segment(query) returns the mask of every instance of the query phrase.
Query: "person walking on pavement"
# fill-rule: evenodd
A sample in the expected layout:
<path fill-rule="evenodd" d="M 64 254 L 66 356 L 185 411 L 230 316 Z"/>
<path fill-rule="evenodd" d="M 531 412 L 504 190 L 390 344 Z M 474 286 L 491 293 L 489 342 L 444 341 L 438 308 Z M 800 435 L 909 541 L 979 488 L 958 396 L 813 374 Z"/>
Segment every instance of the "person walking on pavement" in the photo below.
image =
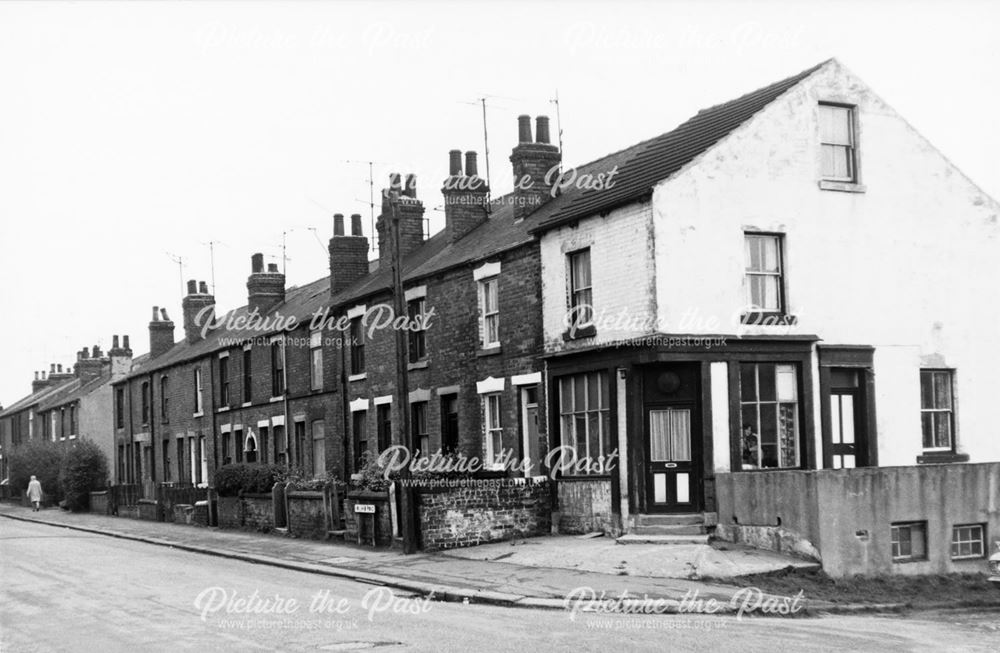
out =
<path fill-rule="evenodd" d="M 33 511 L 38 511 L 42 497 L 42 488 L 40 483 L 37 479 L 35 475 L 32 475 L 26 492 L 29 500 L 33 505 Z"/>

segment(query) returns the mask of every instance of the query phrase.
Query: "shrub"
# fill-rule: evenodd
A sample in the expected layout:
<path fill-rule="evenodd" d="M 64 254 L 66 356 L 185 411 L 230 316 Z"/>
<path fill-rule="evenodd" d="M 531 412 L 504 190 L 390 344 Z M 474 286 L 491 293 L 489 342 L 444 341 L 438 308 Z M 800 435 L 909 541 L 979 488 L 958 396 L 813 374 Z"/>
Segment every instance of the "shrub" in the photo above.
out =
<path fill-rule="evenodd" d="M 10 455 L 10 466 L 9 483 L 16 496 L 24 496 L 31 476 L 35 475 L 41 484 L 43 492 L 47 498 L 58 502 L 61 498 L 59 475 L 65 448 L 53 441 L 36 438 L 23 443 L 14 449 Z"/>
<path fill-rule="evenodd" d="M 352 476 L 350 483 L 351 489 L 365 490 L 375 492 L 387 491 L 390 481 L 385 478 L 385 467 L 380 461 L 380 456 L 369 451 L 365 451 L 362 455 L 362 464 L 360 470 Z"/>
<path fill-rule="evenodd" d="M 223 466 L 215 473 L 215 488 L 219 495 L 225 497 L 231 497 L 238 496 L 243 493 L 270 493 L 275 482 L 284 479 L 286 471 L 282 466 L 270 464 L 250 463 L 236 463 Z"/>
<path fill-rule="evenodd" d="M 294 483 L 295 488 L 300 490 L 317 491 L 321 491 L 326 485 L 337 486 L 343 493 L 344 485 L 334 472 L 329 472 L 323 477 L 314 477 L 300 467 L 290 469 L 286 472 L 281 480 Z"/>
<path fill-rule="evenodd" d="M 106 487 L 108 473 L 108 461 L 104 453 L 94 442 L 87 440 L 79 440 L 64 454 L 59 474 L 59 484 L 62 491 L 66 507 L 73 511 L 84 510 L 89 506 L 89 492 Z"/>

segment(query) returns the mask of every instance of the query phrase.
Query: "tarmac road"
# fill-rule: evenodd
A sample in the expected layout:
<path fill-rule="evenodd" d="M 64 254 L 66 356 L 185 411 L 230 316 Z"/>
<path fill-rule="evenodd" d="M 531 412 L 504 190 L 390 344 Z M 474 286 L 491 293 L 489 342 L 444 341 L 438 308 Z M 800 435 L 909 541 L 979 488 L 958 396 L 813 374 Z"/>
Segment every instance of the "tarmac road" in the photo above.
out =
<path fill-rule="evenodd" d="M 0 519 L 0 650 L 7 651 L 224 651 L 526 651 L 830 651 L 857 650 L 1000 651 L 1000 614 L 977 612 L 891 616 L 840 615 L 811 618 L 743 618 L 702 615 L 639 616 L 578 614 L 573 620 L 569 612 L 434 602 L 358 582 L 174 550 L 148 544 L 43 525 Z"/>

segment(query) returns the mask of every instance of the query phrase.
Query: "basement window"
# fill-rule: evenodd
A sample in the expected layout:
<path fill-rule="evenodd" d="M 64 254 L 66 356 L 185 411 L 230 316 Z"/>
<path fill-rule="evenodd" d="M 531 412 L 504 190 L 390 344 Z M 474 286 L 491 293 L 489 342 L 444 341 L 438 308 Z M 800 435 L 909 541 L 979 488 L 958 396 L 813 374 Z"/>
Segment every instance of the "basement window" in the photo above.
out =
<path fill-rule="evenodd" d="M 927 529 L 926 522 L 892 523 L 891 536 L 892 558 L 893 562 L 899 563 L 927 560 Z"/>
<path fill-rule="evenodd" d="M 952 530 L 951 559 L 970 559 L 983 558 L 985 554 L 985 528 L 983 524 L 954 525 Z"/>

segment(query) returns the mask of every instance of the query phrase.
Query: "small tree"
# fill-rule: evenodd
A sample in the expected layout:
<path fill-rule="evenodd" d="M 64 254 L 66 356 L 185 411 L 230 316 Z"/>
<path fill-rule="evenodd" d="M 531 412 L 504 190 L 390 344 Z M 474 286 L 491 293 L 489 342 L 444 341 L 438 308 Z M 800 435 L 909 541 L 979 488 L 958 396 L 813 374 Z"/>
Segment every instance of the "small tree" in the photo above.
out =
<path fill-rule="evenodd" d="M 9 484 L 18 497 L 24 495 L 32 475 L 36 476 L 42 487 L 42 491 L 57 502 L 60 498 L 59 474 L 65 449 L 57 443 L 50 440 L 36 438 L 20 444 L 11 452 Z"/>
<path fill-rule="evenodd" d="M 89 492 L 105 488 L 108 471 L 108 462 L 104 453 L 94 442 L 87 440 L 79 440 L 65 454 L 59 474 L 59 481 L 64 497 L 66 507 L 74 511 L 87 509 L 89 505 Z"/>

